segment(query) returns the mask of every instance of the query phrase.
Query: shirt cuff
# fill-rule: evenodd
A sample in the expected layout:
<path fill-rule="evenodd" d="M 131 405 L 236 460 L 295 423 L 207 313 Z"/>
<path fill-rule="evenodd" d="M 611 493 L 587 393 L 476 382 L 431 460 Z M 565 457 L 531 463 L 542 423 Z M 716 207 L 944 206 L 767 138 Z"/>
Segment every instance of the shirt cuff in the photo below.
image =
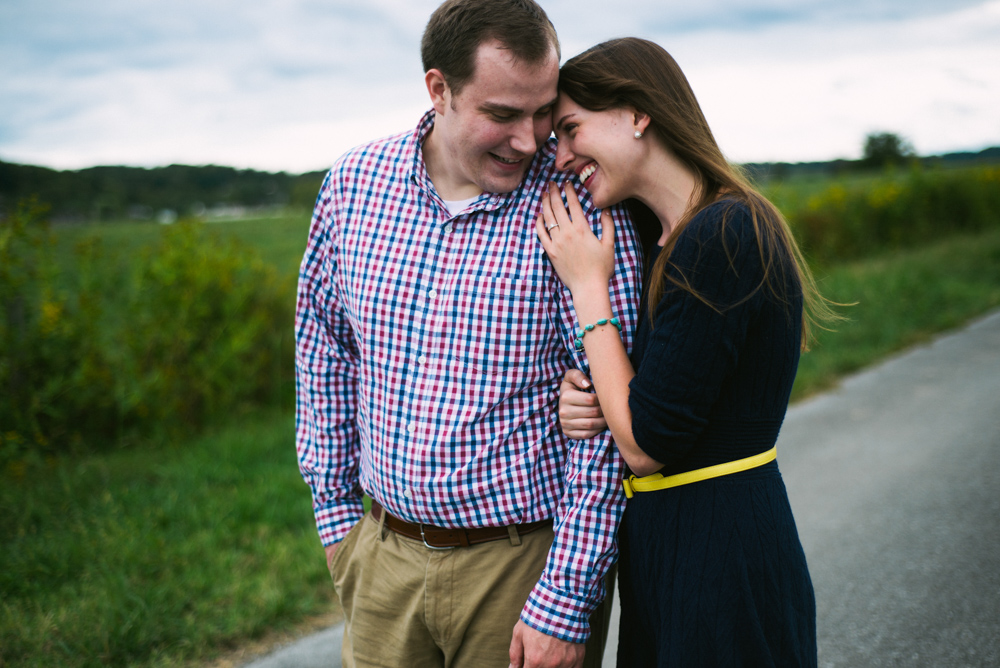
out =
<path fill-rule="evenodd" d="M 590 636 L 590 617 L 596 606 L 594 602 L 551 588 L 548 582 L 540 579 L 531 592 L 520 616 L 521 621 L 544 634 L 575 643 L 584 643 Z"/>
<path fill-rule="evenodd" d="M 361 499 L 355 500 L 339 500 L 335 505 L 314 509 L 317 527 L 322 544 L 327 547 L 341 541 L 349 532 L 364 516 L 364 508 Z"/>

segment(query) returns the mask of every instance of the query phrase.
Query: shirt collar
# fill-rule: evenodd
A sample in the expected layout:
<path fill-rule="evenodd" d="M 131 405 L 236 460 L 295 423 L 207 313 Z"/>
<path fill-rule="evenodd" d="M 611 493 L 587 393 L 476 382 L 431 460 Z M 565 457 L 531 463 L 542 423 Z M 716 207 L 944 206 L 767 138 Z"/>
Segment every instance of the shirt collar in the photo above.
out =
<path fill-rule="evenodd" d="M 521 200 L 523 189 L 538 187 L 539 176 L 544 178 L 545 164 L 553 162 L 556 152 L 556 140 L 550 137 L 536 153 L 520 184 L 513 191 L 506 193 L 483 193 L 472 208 L 491 212 Z M 433 127 L 435 118 L 435 111 L 431 108 L 423 116 L 410 137 L 407 156 L 410 166 L 408 178 L 418 187 L 444 204 L 428 175 L 423 157 L 422 145 Z"/>

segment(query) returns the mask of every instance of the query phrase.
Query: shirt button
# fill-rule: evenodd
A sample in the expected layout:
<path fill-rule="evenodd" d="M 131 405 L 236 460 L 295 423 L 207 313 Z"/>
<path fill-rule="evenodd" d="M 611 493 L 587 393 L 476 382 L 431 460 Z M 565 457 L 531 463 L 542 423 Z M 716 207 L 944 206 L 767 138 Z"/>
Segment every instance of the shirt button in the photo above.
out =
<path fill-rule="evenodd" d="M 407 427 L 407 432 L 411 434 L 415 432 L 415 425 L 411 423 Z"/>
<path fill-rule="evenodd" d="M 429 298 L 435 298 L 437 295 L 437 291 L 434 289 L 430 289 L 427 294 Z"/>
<path fill-rule="evenodd" d="M 452 227 L 451 223 L 447 223 L 449 224 L 445 224 L 443 228 L 444 232 L 449 233 L 452 231 Z"/>
<path fill-rule="evenodd" d="M 419 356 L 417 362 L 421 365 L 425 365 L 427 361 L 427 360 L 426 356 L 420 355 L 422 356 Z"/>
<path fill-rule="evenodd" d="M 408 499 L 412 497 L 412 494 L 410 489 L 405 489 L 403 492 L 403 496 Z"/>

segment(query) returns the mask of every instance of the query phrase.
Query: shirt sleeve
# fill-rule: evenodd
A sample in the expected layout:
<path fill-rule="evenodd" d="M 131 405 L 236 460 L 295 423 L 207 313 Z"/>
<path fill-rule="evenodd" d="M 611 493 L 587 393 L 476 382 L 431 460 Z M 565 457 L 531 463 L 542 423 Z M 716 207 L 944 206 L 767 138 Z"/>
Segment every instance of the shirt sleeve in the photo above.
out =
<path fill-rule="evenodd" d="M 322 185 L 314 211 L 307 245 L 299 275 L 296 312 L 296 444 L 300 472 L 312 491 L 313 505 L 319 535 L 324 546 L 338 542 L 363 515 L 362 492 L 359 481 L 359 440 L 356 422 L 358 379 L 358 351 L 351 326 L 338 295 L 337 284 L 337 245 L 335 180 L 331 171 Z"/>
<path fill-rule="evenodd" d="M 593 439 L 569 442 L 563 473 L 564 492 L 554 518 L 555 537 L 542 576 L 532 591 L 521 613 L 521 620 L 538 631 L 572 642 L 583 643 L 590 635 L 589 616 L 607 594 L 603 577 L 617 557 L 616 531 L 626 503 L 621 485 L 624 463 L 611 440 L 610 432 L 606 431 Z M 616 232 L 616 258 L 615 273 L 609 284 L 612 310 L 622 323 L 621 335 L 626 348 L 630 350 L 637 315 L 641 272 L 641 256 L 637 239 L 623 207 L 613 207 L 612 211 Z M 569 290 L 562 286 L 559 297 L 560 318 L 556 326 L 566 346 L 567 357 L 580 368 L 589 372 L 585 356 L 574 348 L 575 314 Z M 600 212 L 584 201 L 585 207 L 595 232 L 601 232 Z"/>
<path fill-rule="evenodd" d="M 668 464 L 688 454 L 705 428 L 727 378 L 734 374 L 752 316 L 759 310 L 763 267 L 750 215 L 741 204 L 716 203 L 694 218 L 678 238 L 667 267 L 669 275 L 691 286 L 698 296 L 666 282 L 666 292 L 658 305 L 646 351 L 630 384 L 629 405 L 632 415 L 632 435 L 642 450 L 655 460 Z"/>

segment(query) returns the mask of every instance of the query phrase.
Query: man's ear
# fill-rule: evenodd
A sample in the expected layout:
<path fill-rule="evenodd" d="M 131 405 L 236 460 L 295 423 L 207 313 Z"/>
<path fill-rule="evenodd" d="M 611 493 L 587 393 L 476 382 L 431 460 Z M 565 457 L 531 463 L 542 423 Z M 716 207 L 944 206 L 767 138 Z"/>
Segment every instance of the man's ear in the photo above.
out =
<path fill-rule="evenodd" d="M 425 81 L 432 105 L 438 115 L 445 114 L 450 105 L 451 99 L 451 90 L 442 72 L 437 69 L 430 69 L 425 74 Z"/>

